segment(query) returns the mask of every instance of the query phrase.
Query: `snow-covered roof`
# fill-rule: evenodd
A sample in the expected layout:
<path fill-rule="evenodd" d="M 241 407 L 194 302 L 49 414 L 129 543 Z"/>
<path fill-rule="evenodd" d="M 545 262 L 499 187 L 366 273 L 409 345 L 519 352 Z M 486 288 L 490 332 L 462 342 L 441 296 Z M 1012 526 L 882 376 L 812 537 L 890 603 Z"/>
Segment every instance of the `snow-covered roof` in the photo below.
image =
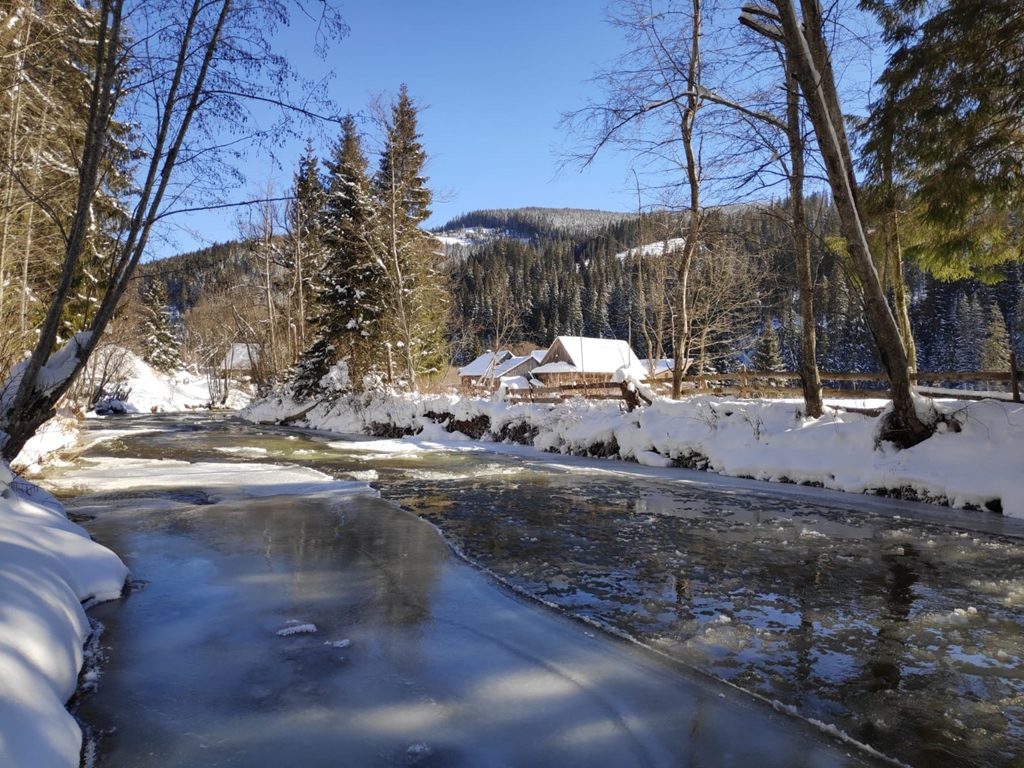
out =
<path fill-rule="evenodd" d="M 578 368 L 572 364 L 567 362 L 550 362 L 536 368 L 531 372 L 535 375 L 537 374 L 554 373 L 569 373 L 580 372 Z"/>
<path fill-rule="evenodd" d="M 536 350 L 527 355 L 511 357 L 496 368 L 493 375 L 497 378 L 508 375 L 513 371 L 523 366 L 532 362 L 534 366 L 542 360 L 547 351 L 545 350 Z M 522 371 L 525 373 L 534 368 Z"/>
<path fill-rule="evenodd" d="M 480 377 L 489 375 L 493 375 L 497 367 L 507 360 L 512 357 L 511 352 L 504 350 L 499 350 L 497 353 L 489 350 L 465 366 L 459 369 L 458 374 L 461 377 Z"/>
<path fill-rule="evenodd" d="M 610 374 L 623 367 L 641 369 L 640 362 L 627 342 L 619 340 L 569 336 L 559 336 L 552 345 L 544 359 L 544 364 L 534 372 L 557 372 L 545 369 L 547 365 L 563 355 L 568 356 L 574 370 L 587 373 L 606 373 Z"/>

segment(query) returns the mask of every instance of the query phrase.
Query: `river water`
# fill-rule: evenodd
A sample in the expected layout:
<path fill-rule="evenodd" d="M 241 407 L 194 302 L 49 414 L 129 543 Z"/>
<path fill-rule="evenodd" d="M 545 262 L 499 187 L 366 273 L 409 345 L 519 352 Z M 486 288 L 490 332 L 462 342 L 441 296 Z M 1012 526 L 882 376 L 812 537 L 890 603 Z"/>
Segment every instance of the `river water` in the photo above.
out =
<path fill-rule="evenodd" d="M 44 477 L 97 538 L 121 553 L 139 582 L 127 599 L 93 608 L 108 649 L 99 687 L 82 702 L 78 716 L 99 735 L 99 766 L 236 765 L 841 765 L 867 759 L 847 747 L 835 751 L 798 717 L 830 726 L 911 766 L 1024 766 L 1024 634 L 1024 527 L 998 516 L 711 477 L 700 473 L 460 446 L 455 451 L 409 441 L 352 440 L 247 426 L 231 419 L 197 416 L 149 416 L 94 422 L 94 432 L 131 431 L 90 448 L 80 463 Z M 87 462 L 105 457 L 310 466 L 340 479 L 371 483 L 382 499 L 363 494 L 257 496 L 214 503 L 199 481 L 106 490 Z M 423 519 L 441 531 L 450 547 L 490 576 L 463 565 Z M 609 634 L 637 640 L 654 654 L 606 639 Z M 312 623 L 317 633 L 276 634 Z M 512 592 L 534 598 L 547 608 L 510 598 Z"/>

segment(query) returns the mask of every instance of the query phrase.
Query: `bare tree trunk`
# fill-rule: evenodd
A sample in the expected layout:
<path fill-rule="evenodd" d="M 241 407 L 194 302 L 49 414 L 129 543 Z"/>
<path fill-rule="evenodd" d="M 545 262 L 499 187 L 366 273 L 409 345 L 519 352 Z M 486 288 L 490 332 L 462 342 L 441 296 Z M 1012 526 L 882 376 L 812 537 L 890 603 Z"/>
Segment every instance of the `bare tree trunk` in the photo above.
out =
<path fill-rule="evenodd" d="M 168 184 L 191 123 L 202 102 L 203 88 L 231 8 L 231 0 L 221 0 L 220 11 L 205 40 L 196 42 L 193 37 L 200 15 L 206 7 L 201 0 L 194 0 L 174 61 L 174 73 L 166 94 L 162 94 L 163 119 L 155 133 L 147 173 L 140 190 L 138 202 L 125 237 L 114 256 L 106 289 L 90 328 L 78 348 L 74 370 L 58 384 L 45 390 L 37 389 L 38 376 L 56 343 L 62 313 L 70 293 L 92 220 L 92 204 L 99 188 L 100 170 L 124 73 L 121 26 L 125 0 L 101 0 L 98 7 L 97 42 L 86 131 L 82 145 L 77 202 L 67 238 L 61 274 L 34 349 L 9 407 L 0 416 L 0 428 L 9 435 L 0 452 L 4 459 L 12 459 L 40 426 L 53 415 L 55 406 L 83 368 L 110 320 L 143 253 L 153 224 L 157 220 Z M 181 93 L 184 71 L 199 59 L 194 81 L 185 93 Z"/>
<path fill-rule="evenodd" d="M 306 319 L 305 296 L 305 284 L 302 239 L 301 230 L 294 237 L 295 244 L 293 258 L 295 274 L 295 288 L 297 292 L 298 304 L 298 315 L 296 319 L 297 343 L 293 361 L 306 347 Z"/>
<path fill-rule="evenodd" d="M 689 351 L 690 323 L 688 303 L 689 273 L 699 242 L 703 215 L 700 206 L 700 160 L 693 146 L 693 129 L 696 115 L 701 105 L 699 94 L 701 79 L 701 37 L 702 11 L 701 0 L 692 0 L 692 12 L 691 47 L 687 78 L 687 89 L 686 104 L 680 117 L 680 127 L 686 162 L 686 172 L 690 193 L 689 217 L 688 228 L 681 261 L 677 271 L 677 297 L 676 302 L 677 324 L 675 328 L 672 394 L 673 399 L 680 399 L 682 391 L 682 379 Z"/>
<path fill-rule="evenodd" d="M 21 113 L 23 87 L 16 87 L 14 91 L 14 102 L 7 117 L 9 128 L 9 135 L 7 140 L 8 164 L 6 171 L 5 200 L 3 212 L 3 225 L 0 237 L 0 327 L 3 327 L 5 300 L 7 257 L 14 211 L 14 191 L 16 184 L 15 168 L 18 158 L 19 128 L 21 124 Z M 15 40 L 16 45 L 11 47 L 16 51 L 15 61 L 11 67 L 15 74 L 15 84 L 22 71 L 24 55 L 26 48 L 25 41 Z M 26 26 L 25 37 L 27 42 L 32 24 L 32 16 Z"/>
<path fill-rule="evenodd" d="M 827 46 L 822 33 L 822 11 L 816 0 L 801 0 L 803 24 L 792 0 L 773 0 L 778 10 L 779 33 L 796 77 L 805 96 L 810 118 L 816 134 L 844 232 L 853 270 L 862 287 L 867 320 L 891 388 L 893 407 L 892 417 L 882 437 L 903 446 L 911 446 L 927 438 L 932 432 L 918 417 L 914 402 L 907 357 L 897 324 L 887 302 L 871 256 L 856 195 L 857 186 Z"/>
<path fill-rule="evenodd" d="M 887 265 L 893 292 L 894 311 L 908 359 L 908 367 L 912 372 L 917 370 L 916 349 L 909 314 L 909 309 L 903 272 L 902 248 L 900 238 L 899 217 L 891 158 L 891 154 L 885 158 L 884 177 L 885 190 L 884 213 L 884 245 Z"/>
<path fill-rule="evenodd" d="M 819 418 L 823 412 L 822 388 L 816 356 L 816 333 L 814 309 L 814 291 L 810 244 L 807 230 L 804 205 L 804 146 L 800 122 L 799 86 L 789 67 L 786 65 L 787 113 L 787 135 L 791 158 L 789 182 L 791 203 L 791 234 L 796 266 L 801 324 L 801 337 L 799 371 L 807 417 Z"/>
<path fill-rule="evenodd" d="M 271 189 L 269 184 L 263 206 L 261 218 L 262 229 L 261 236 L 264 266 L 264 293 L 266 306 L 268 327 L 267 344 L 260 363 L 271 375 L 275 375 L 279 369 L 278 362 L 277 315 L 274 300 L 274 291 L 273 272 L 274 262 L 272 257 L 273 243 L 274 214 L 271 201 Z"/>
<path fill-rule="evenodd" d="M 35 207 L 30 207 L 28 211 L 28 219 L 26 225 L 26 233 L 22 264 L 22 289 L 19 308 L 19 329 L 23 338 L 27 338 L 28 326 L 27 319 L 28 315 L 29 283 L 29 268 L 33 242 L 32 231 L 34 220 Z"/>
<path fill-rule="evenodd" d="M 391 174 L 391 183 L 388 203 L 389 209 L 388 254 L 391 262 L 392 278 L 392 294 L 404 350 L 409 387 L 416 391 L 416 378 L 415 365 L 412 348 L 412 334 L 405 301 L 405 279 L 401 261 L 400 246 L 400 234 L 398 230 L 398 191 L 395 187 L 397 182 L 394 161 L 390 164 Z"/>

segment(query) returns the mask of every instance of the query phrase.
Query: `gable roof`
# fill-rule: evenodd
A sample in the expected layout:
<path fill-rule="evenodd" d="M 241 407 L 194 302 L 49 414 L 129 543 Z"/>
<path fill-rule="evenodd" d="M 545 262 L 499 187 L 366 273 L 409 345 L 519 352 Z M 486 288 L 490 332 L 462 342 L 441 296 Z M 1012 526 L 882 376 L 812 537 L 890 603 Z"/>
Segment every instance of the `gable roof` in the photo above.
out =
<path fill-rule="evenodd" d="M 558 336 L 550 347 L 542 362 L 542 367 L 546 368 L 553 363 L 560 362 L 570 364 L 577 372 L 611 374 L 624 367 L 643 371 L 639 360 L 627 342 L 619 340 L 569 336 Z M 565 368 L 551 368 L 547 372 L 565 371 Z M 534 372 L 546 372 L 536 368 Z"/>
<path fill-rule="evenodd" d="M 511 352 L 504 350 L 499 350 L 497 353 L 489 350 L 457 371 L 460 377 L 474 377 L 493 376 L 495 369 L 504 362 L 512 357 Z"/>
<path fill-rule="evenodd" d="M 511 357 L 496 368 L 493 375 L 497 378 L 504 376 L 511 375 L 510 372 L 517 371 L 520 373 L 527 373 L 537 366 L 547 351 L 545 350 L 536 350 L 527 355 Z"/>

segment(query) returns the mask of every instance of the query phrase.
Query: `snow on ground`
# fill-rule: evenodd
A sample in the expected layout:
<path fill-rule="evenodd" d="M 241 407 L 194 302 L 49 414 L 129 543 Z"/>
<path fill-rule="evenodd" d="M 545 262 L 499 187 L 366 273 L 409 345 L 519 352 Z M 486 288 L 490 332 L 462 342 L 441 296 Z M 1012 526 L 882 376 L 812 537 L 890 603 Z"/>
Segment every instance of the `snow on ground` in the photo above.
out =
<path fill-rule="evenodd" d="M 46 422 L 24 446 L 13 463 L 14 470 L 22 474 L 29 474 L 39 471 L 42 465 L 48 458 L 74 444 L 80 439 L 81 435 L 79 420 L 71 414 L 62 410 L 53 418 Z"/>
<path fill-rule="evenodd" d="M 616 258 L 622 261 L 629 256 L 641 255 L 642 256 L 663 256 L 666 252 L 666 244 L 668 253 L 673 253 L 682 250 L 685 244 L 685 238 L 678 237 L 670 239 L 646 244 L 640 247 L 617 253 Z"/>
<path fill-rule="evenodd" d="M 536 433 L 532 443 L 539 450 L 569 454 L 606 453 L 609 447 L 621 458 L 653 466 L 693 465 L 725 475 L 770 481 L 818 484 L 826 488 L 857 493 L 885 492 L 903 495 L 907 490 L 923 500 L 959 507 L 1001 509 L 1004 515 L 1024 518 L 1024 405 L 1012 402 L 935 400 L 935 408 L 954 428 L 942 423 L 938 433 L 915 447 L 901 451 L 886 443 L 877 444 L 878 417 L 833 409 L 817 420 L 804 417 L 798 400 L 747 400 L 699 395 L 678 401 L 655 397 L 654 404 L 628 413 L 615 401 L 588 402 L 578 397 L 562 405 L 516 404 L 450 394 L 413 396 L 388 393 L 365 393 L 315 407 L 299 424 L 343 434 L 369 434 L 373 425 L 388 424 L 406 430 L 423 430 L 416 438 L 435 441 L 465 439 L 465 435 L 447 433 L 425 413 L 447 413 L 462 423 L 484 416 L 490 420 L 489 440 L 506 426 L 525 425 Z M 241 415 L 254 422 L 276 422 L 306 407 L 279 396 L 251 404 Z M 395 451 L 394 442 L 373 441 L 367 450 Z"/>
<path fill-rule="evenodd" d="M 129 391 L 129 396 L 124 405 L 127 412 L 174 412 L 206 407 L 211 398 L 207 377 L 194 371 L 183 370 L 168 374 L 157 371 L 129 351 L 124 364 L 125 375 L 107 387 L 109 391 L 114 386 Z M 229 391 L 228 401 L 224 406 L 230 409 L 236 409 L 244 406 L 251 399 L 248 393 L 233 386 Z"/>
<path fill-rule="evenodd" d="M 82 733 L 64 706 L 76 689 L 83 658 L 83 645 L 91 629 L 82 601 L 100 601 L 118 598 L 129 571 L 114 553 L 91 540 L 83 528 L 69 521 L 59 502 L 48 493 L 15 476 L 4 462 L 0 462 L 0 699 L 0 766 L 43 768 L 78 768 Z M 377 494 L 366 482 L 336 480 L 312 469 L 261 464 L 219 464 L 118 458 L 87 460 L 88 492 L 96 493 L 146 489 L 202 488 L 211 501 L 281 495 L 344 494 Z M 55 489 L 76 489 L 74 473 L 48 481 Z M 302 624 L 278 632 L 283 635 L 316 631 L 313 625 Z"/>
<path fill-rule="evenodd" d="M 108 384 L 108 392 L 116 388 L 130 393 L 126 402 L 116 401 L 122 412 L 172 412 L 205 408 L 210 401 L 209 387 L 205 376 L 186 370 L 165 374 L 157 371 L 129 351 L 120 350 L 124 357 L 123 369 L 126 373 Z M 62 412 L 45 424 L 26 444 L 13 464 L 16 471 L 22 474 L 31 474 L 39 471 L 44 463 L 58 452 L 76 443 L 81 437 L 78 421 L 69 413 Z M 241 389 L 233 388 L 224 407 L 234 410 L 243 407 L 250 401 L 250 395 Z M 87 417 L 95 417 L 96 413 L 90 412 Z"/>
<path fill-rule="evenodd" d="M 82 604 L 84 600 L 99 601 L 118 598 L 129 571 L 115 554 L 91 540 L 85 530 L 68 520 L 61 505 L 48 493 L 14 476 L 5 463 L 0 462 L 0 667 L 0 765 L 40 768 L 74 768 L 79 765 L 82 732 L 64 706 L 76 689 L 83 658 L 83 644 L 91 630 Z"/>

